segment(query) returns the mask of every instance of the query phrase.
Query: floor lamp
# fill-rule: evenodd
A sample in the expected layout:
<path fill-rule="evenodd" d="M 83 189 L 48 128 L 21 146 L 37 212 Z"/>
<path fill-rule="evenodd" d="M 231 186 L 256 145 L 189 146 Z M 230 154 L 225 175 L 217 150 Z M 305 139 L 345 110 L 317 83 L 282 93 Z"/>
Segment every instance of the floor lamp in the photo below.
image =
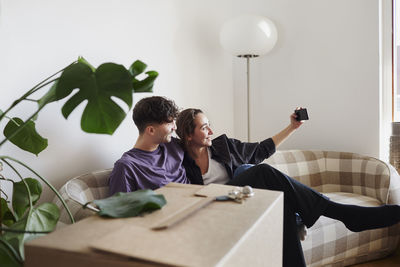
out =
<path fill-rule="evenodd" d="M 247 138 L 250 142 L 250 58 L 259 57 L 269 52 L 273 48 L 277 41 L 277 29 L 273 22 L 267 18 L 255 15 L 242 15 L 229 20 L 224 23 L 221 29 L 220 36 L 220 42 L 223 48 L 235 56 L 246 58 L 247 66 Z"/>

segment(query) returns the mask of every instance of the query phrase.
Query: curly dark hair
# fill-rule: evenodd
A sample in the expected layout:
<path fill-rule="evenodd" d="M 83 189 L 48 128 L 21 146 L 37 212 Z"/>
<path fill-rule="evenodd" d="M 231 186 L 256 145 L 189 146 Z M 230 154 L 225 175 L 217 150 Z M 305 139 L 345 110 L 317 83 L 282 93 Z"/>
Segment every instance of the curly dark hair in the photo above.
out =
<path fill-rule="evenodd" d="M 194 121 L 197 114 L 202 113 L 203 113 L 203 111 L 199 109 L 189 108 L 180 112 L 176 121 L 177 128 L 176 131 L 177 134 L 181 140 L 181 142 L 185 147 L 187 144 L 187 138 L 189 135 L 193 134 L 196 126 Z"/>
<path fill-rule="evenodd" d="M 143 133 L 146 127 L 150 124 L 155 123 L 160 124 L 168 122 L 172 122 L 177 117 L 179 110 L 174 101 L 165 98 L 160 96 L 153 96 L 151 97 L 143 98 L 136 104 L 133 110 L 132 118 L 139 131 L 139 133 Z"/>

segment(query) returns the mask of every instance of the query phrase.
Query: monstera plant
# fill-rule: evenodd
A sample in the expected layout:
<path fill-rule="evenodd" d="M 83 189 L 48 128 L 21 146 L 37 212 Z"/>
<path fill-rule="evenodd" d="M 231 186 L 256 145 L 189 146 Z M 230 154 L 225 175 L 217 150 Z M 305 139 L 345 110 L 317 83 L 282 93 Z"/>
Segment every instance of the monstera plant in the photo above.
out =
<path fill-rule="evenodd" d="M 140 61 L 135 61 L 128 70 L 124 66 L 113 63 L 103 63 L 96 69 L 83 58 L 79 59 L 58 72 L 39 83 L 15 101 L 6 109 L 0 109 L 0 122 L 4 122 L 4 138 L 0 139 L 0 149 L 6 142 L 10 142 L 21 149 L 37 155 L 48 146 L 48 140 L 37 133 L 35 123 L 41 110 L 48 104 L 62 99 L 69 98 L 60 110 L 66 119 L 76 107 L 84 101 L 88 101 L 81 118 L 81 129 L 87 133 L 108 134 L 113 134 L 127 114 L 111 97 L 117 97 L 127 104 L 131 108 L 133 100 L 133 92 L 151 92 L 154 81 L 159 74 L 154 71 L 145 72 L 147 65 Z M 55 228 L 60 213 L 56 205 L 52 203 L 45 203 L 37 204 L 42 191 L 42 186 L 40 181 L 50 188 L 60 200 L 67 211 L 71 222 L 75 222 L 66 204 L 55 188 L 43 177 L 34 171 L 31 167 L 10 155 L 4 155 L 0 153 L 0 260 L 1 266 L 21 266 L 24 261 L 24 242 L 41 235 L 51 232 Z M 16 107 L 32 101 L 37 102 L 37 108 L 31 115 L 24 119 L 20 118 L 13 113 Z M 1 183 L 13 183 L 12 197 L 8 197 L 1 187 Z M 40 90 L 47 90 L 37 99 L 32 99 L 32 95 L 37 95 Z M 2 174 L 6 168 L 12 177 L 6 177 Z M 32 177 L 24 177 L 23 173 L 30 173 Z M 144 78 L 139 80 L 137 76 L 143 73 Z"/>

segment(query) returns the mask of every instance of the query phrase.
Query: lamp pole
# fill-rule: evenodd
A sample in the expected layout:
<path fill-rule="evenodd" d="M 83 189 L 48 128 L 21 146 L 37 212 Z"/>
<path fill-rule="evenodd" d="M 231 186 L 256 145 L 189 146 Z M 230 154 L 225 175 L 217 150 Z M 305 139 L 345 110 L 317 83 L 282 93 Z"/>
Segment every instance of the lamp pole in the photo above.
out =
<path fill-rule="evenodd" d="M 250 142 L 250 96 L 250 58 L 261 56 L 269 52 L 274 46 L 277 40 L 277 30 L 275 24 L 267 18 L 256 15 L 242 15 L 225 22 L 221 29 L 220 36 L 220 42 L 223 47 L 233 55 L 246 58 L 247 64 L 247 139 Z"/>
<path fill-rule="evenodd" d="M 247 97 L 246 95 L 247 101 L 247 140 L 249 143 L 251 139 L 250 136 L 250 95 L 250 58 L 258 57 L 258 55 L 255 55 L 247 54 L 245 55 L 240 55 L 237 57 L 242 57 L 246 58 L 246 64 L 247 68 L 246 72 L 247 82 Z"/>
<path fill-rule="evenodd" d="M 246 57 L 247 65 L 247 141 L 250 142 L 250 57 Z"/>

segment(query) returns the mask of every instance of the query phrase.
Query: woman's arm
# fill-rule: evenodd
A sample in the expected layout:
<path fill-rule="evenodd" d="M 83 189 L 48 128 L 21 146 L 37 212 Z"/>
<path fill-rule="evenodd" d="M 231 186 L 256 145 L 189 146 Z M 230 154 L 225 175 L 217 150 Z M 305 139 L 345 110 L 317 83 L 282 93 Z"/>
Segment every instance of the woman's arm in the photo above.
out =
<path fill-rule="evenodd" d="M 277 147 L 291 135 L 294 131 L 300 127 L 303 123 L 302 121 L 297 121 L 296 118 L 297 117 L 294 112 L 290 117 L 290 124 L 285 128 L 281 131 L 272 137 L 272 139 L 275 145 L 275 147 Z"/>

